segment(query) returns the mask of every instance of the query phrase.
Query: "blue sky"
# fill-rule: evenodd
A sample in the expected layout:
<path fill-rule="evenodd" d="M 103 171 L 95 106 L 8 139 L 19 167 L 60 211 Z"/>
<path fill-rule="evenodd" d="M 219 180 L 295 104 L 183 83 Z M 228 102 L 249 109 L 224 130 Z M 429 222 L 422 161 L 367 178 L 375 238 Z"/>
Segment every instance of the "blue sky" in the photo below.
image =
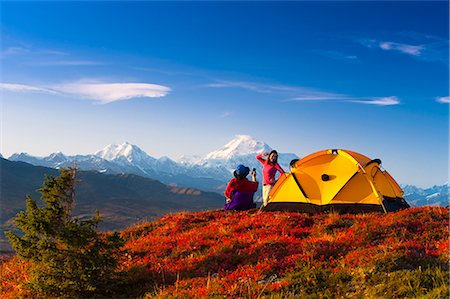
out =
<path fill-rule="evenodd" d="M 291 152 L 301 156 L 327 148 L 350 149 L 383 161 L 383 165 L 399 183 L 425 187 L 448 182 L 449 168 L 449 7 L 446 1 L 381 2 L 377 1 L 215 2 L 153 2 L 149 1 L 127 2 L 25 2 L 7 1 L 1 3 L 1 88 L 2 95 L 1 152 L 5 158 L 18 151 L 42 157 L 58 150 L 68 155 L 92 153 L 111 143 L 131 142 L 154 157 L 167 156 L 176 159 L 183 155 L 203 155 L 222 146 L 238 134 L 248 134 L 282 152 Z"/>

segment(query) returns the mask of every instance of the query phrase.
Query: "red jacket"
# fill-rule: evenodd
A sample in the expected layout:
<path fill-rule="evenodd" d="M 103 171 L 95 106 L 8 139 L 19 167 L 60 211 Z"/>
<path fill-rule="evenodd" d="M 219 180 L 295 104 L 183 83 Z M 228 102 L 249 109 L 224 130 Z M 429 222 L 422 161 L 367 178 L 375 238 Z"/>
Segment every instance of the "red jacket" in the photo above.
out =
<path fill-rule="evenodd" d="M 225 191 L 224 194 L 226 198 L 230 198 L 233 191 L 246 192 L 256 192 L 258 188 L 258 182 L 249 181 L 247 178 L 240 179 L 234 178 L 232 179 L 231 179 L 227 186 Z"/>

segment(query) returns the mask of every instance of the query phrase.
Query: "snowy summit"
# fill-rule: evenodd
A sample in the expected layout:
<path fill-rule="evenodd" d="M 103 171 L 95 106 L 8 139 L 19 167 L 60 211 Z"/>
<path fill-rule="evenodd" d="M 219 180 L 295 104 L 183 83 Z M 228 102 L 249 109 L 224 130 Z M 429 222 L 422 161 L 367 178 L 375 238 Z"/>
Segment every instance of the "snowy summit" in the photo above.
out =
<path fill-rule="evenodd" d="M 110 161 L 121 159 L 125 159 L 130 162 L 137 162 L 146 161 L 150 159 L 152 160 L 154 159 L 147 154 L 137 146 L 129 143 L 125 142 L 121 144 L 111 144 L 107 146 L 103 149 L 95 153 L 95 155 L 103 159 Z"/>
<path fill-rule="evenodd" d="M 207 160 L 228 160 L 234 157 L 260 153 L 265 152 L 272 150 L 268 145 L 262 142 L 256 140 L 250 136 L 246 135 L 237 135 L 234 139 L 229 142 L 222 148 L 218 150 L 210 152 L 205 158 Z"/>

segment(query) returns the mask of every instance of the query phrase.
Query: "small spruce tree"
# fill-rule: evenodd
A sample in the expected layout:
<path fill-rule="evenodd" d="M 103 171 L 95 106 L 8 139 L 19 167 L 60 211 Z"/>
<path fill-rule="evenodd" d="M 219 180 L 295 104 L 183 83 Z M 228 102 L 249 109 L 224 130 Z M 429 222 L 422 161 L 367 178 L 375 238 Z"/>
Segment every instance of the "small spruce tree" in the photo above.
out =
<path fill-rule="evenodd" d="M 19 235 L 10 231 L 7 234 L 11 244 L 17 253 L 18 257 L 30 262 L 30 278 L 26 286 L 44 297 L 83 298 L 107 295 L 122 252 L 121 248 L 124 243 L 118 233 L 103 235 L 96 232 L 100 219 L 98 212 L 96 216 L 87 220 L 72 217 L 72 211 L 75 201 L 76 168 L 61 169 L 59 177 L 47 177 L 42 188 L 38 190 L 42 195 L 45 206 L 40 208 L 35 201 L 28 195 L 26 201 L 26 211 L 19 212 L 14 220 L 18 227 L 24 233 Z"/>

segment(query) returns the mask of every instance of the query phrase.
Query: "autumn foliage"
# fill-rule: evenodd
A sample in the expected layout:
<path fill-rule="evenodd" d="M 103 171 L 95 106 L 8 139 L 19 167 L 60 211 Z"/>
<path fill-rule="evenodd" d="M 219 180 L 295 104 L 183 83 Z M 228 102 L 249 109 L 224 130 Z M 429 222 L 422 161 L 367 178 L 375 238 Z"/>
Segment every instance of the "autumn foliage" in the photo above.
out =
<path fill-rule="evenodd" d="M 449 294 L 449 209 L 440 207 L 421 207 L 384 215 L 376 213 L 356 215 L 323 214 L 314 216 L 290 212 L 262 212 L 255 210 L 239 212 L 211 211 L 168 215 L 154 222 L 143 223 L 122 231 L 122 237 L 126 242 L 124 248 L 126 253 L 119 262 L 122 275 L 121 288 L 115 296 L 133 298 L 139 297 L 158 298 L 387 298 L 447 298 Z M 1 264 L 1 292 L 3 298 L 34 297 L 19 283 L 27 280 L 27 265 L 12 257 Z"/>

